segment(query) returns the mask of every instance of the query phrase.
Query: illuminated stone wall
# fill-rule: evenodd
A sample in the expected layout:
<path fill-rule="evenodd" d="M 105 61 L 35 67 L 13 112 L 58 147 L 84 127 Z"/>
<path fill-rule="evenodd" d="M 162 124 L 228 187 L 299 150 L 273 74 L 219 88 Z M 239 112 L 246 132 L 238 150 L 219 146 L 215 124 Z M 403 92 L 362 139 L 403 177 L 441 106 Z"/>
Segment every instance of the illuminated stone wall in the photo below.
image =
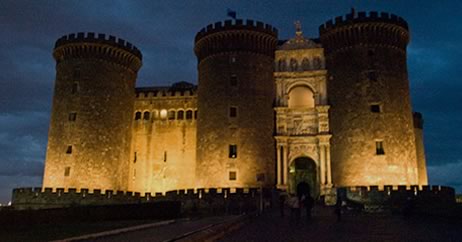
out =
<path fill-rule="evenodd" d="M 259 186 L 258 179 L 266 186 L 274 185 L 275 155 L 273 133 L 274 120 L 273 109 L 274 94 L 273 67 L 274 52 L 277 40 L 277 31 L 272 27 L 259 22 L 237 20 L 211 25 L 201 31 L 196 35 L 195 52 L 198 59 L 198 112 L 197 149 L 197 178 L 200 186 L 209 187 L 226 187 Z M 230 145 L 235 145 L 237 151 L 235 157 L 231 157 Z M 231 108 L 235 108 L 235 115 L 231 115 Z"/>
<path fill-rule="evenodd" d="M 166 88 L 151 88 L 137 89 L 137 97 L 135 103 L 135 110 L 133 114 L 133 134 L 129 174 L 129 190 L 139 192 L 149 192 L 153 194 L 157 192 L 165 192 L 170 190 L 191 188 L 195 187 L 196 129 L 196 122 L 197 98 L 195 88 L 192 84 L 190 89 L 182 90 L 170 90 Z"/>
<path fill-rule="evenodd" d="M 138 70 L 141 65 L 141 53 L 129 43 L 111 36 L 78 33 L 65 36 L 57 41 L 53 55 L 57 62 L 55 86 L 52 108 L 43 185 L 49 187 L 65 187 L 122 190 L 127 190 L 127 174 L 131 136 L 131 121 L 135 96 L 133 92 Z"/>
<path fill-rule="evenodd" d="M 330 125 L 332 132 L 332 149 L 333 181 L 338 186 L 373 185 L 394 184 L 401 185 L 418 184 L 418 177 L 416 155 L 416 149 L 408 82 L 406 59 L 406 49 L 409 39 L 407 24 L 404 20 L 394 15 L 383 13 L 372 12 L 368 14 L 362 12 L 349 14 L 345 17 L 336 17 L 335 22 L 329 21 L 320 27 L 320 38 L 326 54 L 326 66 L 329 73 L 328 90 L 331 107 Z"/>
<path fill-rule="evenodd" d="M 302 157 L 307 157 L 314 161 L 316 166 L 314 171 L 315 181 L 309 181 L 305 177 L 305 182 L 309 183 L 313 196 L 326 195 L 328 188 L 332 187 L 329 141 L 330 137 L 329 122 L 329 108 L 327 100 L 327 71 L 324 64 L 324 52 L 321 45 L 302 35 L 301 29 L 298 29 L 294 38 L 287 40 L 276 50 L 275 63 L 276 69 L 274 75 L 276 86 L 276 128 L 277 166 L 277 187 L 295 192 L 296 186 L 294 177 L 296 174 L 294 161 Z"/>

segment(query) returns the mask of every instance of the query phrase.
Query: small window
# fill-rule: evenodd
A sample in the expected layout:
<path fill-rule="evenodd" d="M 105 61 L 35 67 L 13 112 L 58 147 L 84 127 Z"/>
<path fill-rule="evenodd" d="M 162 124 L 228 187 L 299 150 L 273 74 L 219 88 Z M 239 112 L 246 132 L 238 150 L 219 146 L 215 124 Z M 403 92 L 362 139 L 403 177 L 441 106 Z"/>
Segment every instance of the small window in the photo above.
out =
<path fill-rule="evenodd" d="M 377 81 L 378 77 L 377 72 L 375 71 L 370 71 L 366 74 L 368 75 L 368 79 L 371 81 Z"/>
<path fill-rule="evenodd" d="M 278 66 L 278 70 L 279 72 L 283 72 L 286 71 L 286 61 L 285 59 L 281 59 L 280 61 L 279 59 Z"/>
<path fill-rule="evenodd" d="M 72 85 L 71 92 L 73 94 L 77 93 L 79 90 L 79 84 L 78 82 L 74 82 Z"/>
<path fill-rule="evenodd" d="M 140 120 L 142 115 L 141 112 L 136 112 L 135 115 L 135 120 Z"/>
<path fill-rule="evenodd" d="M 64 176 L 68 177 L 69 175 L 70 177 L 70 167 L 65 167 Z"/>
<path fill-rule="evenodd" d="M 155 119 L 159 119 L 159 111 L 157 110 L 152 110 L 152 118 Z"/>
<path fill-rule="evenodd" d="M 137 159 L 137 152 L 134 152 L 134 156 L 133 163 L 136 163 Z"/>
<path fill-rule="evenodd" d="M 178 111 L 177 115 L 177 119 L 180 120 L 184 120 L 184 112 L 185 111 L 182 110 Z"/>
<path fill-rule="evenodd" d="M 237 145 L 229 145 L 229 158 L 237 158 Z"/>
<path fill-rule="evenodd" d="M 290 60 L 290 65 L 291 71 L 297 71 L 298 69 L 298 64 L 297 60 L 293 59 Z"/>
<path fill-rule="evenodd" d="M 165 163 L 167 160 L 167 151 L 164 151 L 164 155 L 163 160 Z"/>
<path fill-rule="evenodd" d="M 197 120 L 198 111 L 196 109 L 194 112 L 194 119 Z"/>
<path fill-rule="evenodd" d="M 186 113 L 186 118 L 187 120 L 191 120 L 193 118 L 193 114 L 192 110 L 188 110 Z"/>
<path fill-rule="evenodd" d="M 176 115 L 175 111 L 172 110 L 168 112 L 168 119 L 170 120 L 174 120 L 175 118 L 175 113 Z"/>
<path fill-rule="evenodd" d="M 69 113 L 68 118 L 68 120 L 74 122 L 72 121 L 76 121 L 76 119 L 77 113 L 73 112 L 74 113 Z"/>
<path fill-rule="evenodd" d="M 375 50 L 373 49 L 369 49 L 368 52 L 368 56 L 371 57 L 375 55 Z"/>
<path fill-rule="evenodd" d="M 167 110 L 163 109 L 160 111 L 160 118 L 162 119 L 166 119 L 167 117 Z"/>
<path fill-rule="evenodd" d="M 313 60 L 313 68 L 316 70 L 323 68 L 322 61 L 320 57 L 315 57 Z"/>
<path fill-rule="evenodd" d="M 144 112 L 143 117 L 144 120 L 149 120 L 150 118 L 150 112 Z"/>
<path fill-rule="evenodd" d="M 72 154 L 72 147 L 73 149 L 72 145 L 69 145 L 68 147 L 67 145 L 66 154 Z"/>
<path fill-rule="evenodd" d="M 383 141 L 376 141 L 376 155 L 383 155 L 385 154 L 383 145 Z"/>
<path fill-rule="evenodd" d="M 236 87 L 238 83 L 237 80 L 237 76 L 236 74 L 232 74 L 230 78 L 230 86 L 235 87 Z"/>
<path fill-rule="evenodd" d="M 237 172 L 235 171 L 230 171 L 229 174 L 229 180 L 232 181 L 236 181 L 237 179 Z"/>
<path fill-rule="evenodd" d="M 229 112 L 229 117 L 233 118 L 237 117 L 237 107 L 230 107 Z"/>
<path fill-rule="evenodd" d="M 232 63 L 236 63 L 236 57 L 235 56 L 231 56 L 230 59 L 231 64 Z"/>
<path fill-rule="evenodd" d="M 379 113 L 382 112 L 381 107 L 379 104 L 372 104 L 374 105 L 370 105 L 370 108 L 371 112 L 375 113 Z"/>
<path fill-rule="evenodd" d="M 307 71 L 311 69 L 310 61 L 306 58 L 305 57 L 302 61 L 302 69 L 303 71 Z"/>

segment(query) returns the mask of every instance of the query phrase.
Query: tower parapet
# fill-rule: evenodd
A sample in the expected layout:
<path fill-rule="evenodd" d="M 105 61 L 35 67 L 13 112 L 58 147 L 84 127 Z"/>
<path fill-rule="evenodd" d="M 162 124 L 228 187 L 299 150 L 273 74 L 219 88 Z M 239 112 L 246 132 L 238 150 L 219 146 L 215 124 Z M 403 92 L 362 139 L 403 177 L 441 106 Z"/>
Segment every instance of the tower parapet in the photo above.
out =
<path fill-rule="evenodd" d="M 257 21 L 237 19 L 238 20 L 227 20 L 223 22 L 218 22 L 209 25 L 205 28 L 201 29 L 196 35 L 195 40 L 195 52 L 199 62 L 209 56 L 226 52 L 241 51 L 245 51 L 262 54 L 270 56 L 274 56 L 274 45 L 276 44 L 278 31 L 273 26 Z"/>
<path fill-rule="evenodd" d="M 111 35 L 108 36 L 100 33 L 96 34 L 92 32 L 84 33 L 83 31 L 76 34 L 74 33 L 63 36 L 56 41 L 53 55 L 57 62 L 61 61 L 68 58 L 84 58 L 88 57 L 105 59 L 125 66 L 132 69 L 135 73 L 141 67 L 142 55 L 139 49 L 129 42 Z"/>
<path fill-rule="evenodd" d="M 352 13 L 348 14 L 345 16 L 339 16 L 322 24 L 319 28 L 320 35 L 322 35 L 322 43 L 327 53 L 343 48 L 360 44 L 375 45 L 386 45 L 405 50 L 409 41 L 408 24 L 404 19 L 396 15 L 383 12 L 379 13 L 374 11 L 370 12 L 359 12 L 356 14 L 353 10 Z"/>

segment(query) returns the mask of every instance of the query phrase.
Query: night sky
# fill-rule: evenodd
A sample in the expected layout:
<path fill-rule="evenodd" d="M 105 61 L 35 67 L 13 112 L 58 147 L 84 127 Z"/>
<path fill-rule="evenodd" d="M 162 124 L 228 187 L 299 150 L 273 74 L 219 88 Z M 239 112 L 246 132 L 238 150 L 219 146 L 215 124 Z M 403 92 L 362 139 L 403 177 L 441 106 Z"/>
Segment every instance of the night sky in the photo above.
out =
<path fill-rule="evenodd" d="M 0 203 L 9 202 L 12 188 L 41 186 L 46 148 L 55 73 L 55 62 L 51 56 L 55 40 L 65 34 L 79 32 L 100 32 L 120 37 L 136 45 L 143 52 L 143 65 L 138 77 L 137 86 L 169 85 L 181 81 L 197 83 L 196 59 L 193 52 L 193 42 L 196 32 L 207 25 L 226 18 L 227 8 L 237 11 L 238 18 L 259 20 L 278 27 L 280 40 L 294 36 L 294 21 L 300 19 L 305 36 L 318 38 L 318 26 L 331 18 L 348 13 L 353 6 L 358 11 L 376 10 L 395 13 L 408 21 L 411 33 L 411 42 L 408 48 L 408 65 L 412 99 L 414 110 L 423 113 L 425 121 L 424 128 L 429 180 L 431 184 L 450 185 L 462 193 L 462 128 L 462 83 L 458 66 L 462 57 L 462 50 L 459 45 L 462 38 L 462 1 L 407 0 L 365 1 L 338 0 L 294 1 L 257 1 L 253 0 L 233 1 L 200 0 L 178 1 L 124 1 L 99 1 L 0 0 Z"/>

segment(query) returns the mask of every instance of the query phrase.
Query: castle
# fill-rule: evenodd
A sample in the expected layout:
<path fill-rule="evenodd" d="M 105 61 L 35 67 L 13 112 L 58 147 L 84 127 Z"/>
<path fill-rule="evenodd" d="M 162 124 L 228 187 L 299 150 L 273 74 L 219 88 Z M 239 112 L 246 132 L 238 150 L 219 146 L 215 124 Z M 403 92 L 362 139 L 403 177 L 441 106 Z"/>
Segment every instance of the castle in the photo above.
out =
<path fill-rule="evenodd" d="M 142 64 L 142 54 L 135 46 L 119 38 L 102 34 L 80 33 L 67 35 L 57 40 L 53 54 L 56 61 L 56 77 L 43 183 L 43 187 L 131 191 L 142 193 L 156 193 L 189 188 L 273 187 L 293 192 L 297 184 L 304 181 L 311 185 L 313 197 L 327 195 L 335 187 L 402 185 L 428 185 L 424 151 L 421 114 L 412 112 L 406 62 L 406 47 L 409 41 L 408 25 L 403 19 L 393 14 L 372 12 L 353 12 L 320 25 L 318 39 L 310 39 L 303 35 L 300 24 L 296 24 L 296 35 L 288 40 L 279 40 L 277 30 L 270 25 L 250 20 L 228 20 L 212 24 L 197 32 L 194 49 L 198 62 L 198 85 L 180 82 L 168 87 L 135 87 L 138 72 Z"/>

